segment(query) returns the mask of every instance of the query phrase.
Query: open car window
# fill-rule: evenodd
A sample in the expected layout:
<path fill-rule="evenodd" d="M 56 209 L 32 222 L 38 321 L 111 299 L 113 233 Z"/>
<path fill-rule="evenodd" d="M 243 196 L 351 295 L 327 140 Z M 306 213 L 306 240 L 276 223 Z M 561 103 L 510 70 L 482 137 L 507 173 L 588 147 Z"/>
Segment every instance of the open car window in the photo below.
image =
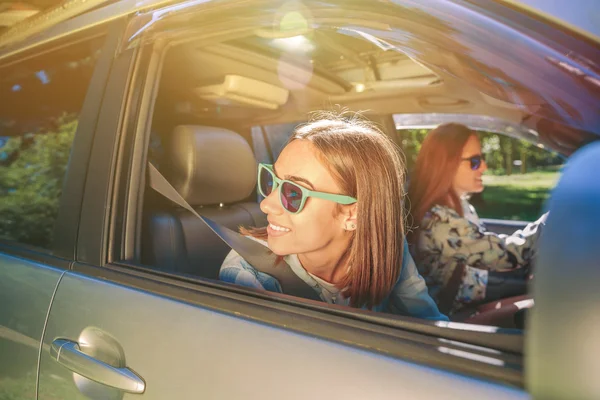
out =
<path fill-rule="evenodd" d="M 314 3 L 309 11 L 270 5 L 263 9 L 248 9 L 243 5 L 234 5 L 224 13 L 186 3 L 174 8 L 165 8 L 146 24 L 136 24 L 123 44 L 126 49 L 160 42 L 159 74 L 148 80 L 153 87 L 149 158 L 199 212 L 233 229 L 243 226 L 264 226 L 266 222 L 258 207 L 256 190 L 244 197 L 220 195 L 207 200 L 201 191 L 216 193 L 212 182 L 197 180 L 199 175 L 181 175 L 174 163 L 189 167 L 195 156 L 207 154 L 195 151 L 201 135 L 227 131 L 244 140 L 258 161 L 273 162 L 296 124 L 307 120 L 311 112 L 339 107 L 361 112 L 379 125 L 396 143 L 402 144 L 394 116 L 414 114 L 476 115 L 500 119 L 518 127 L 535 142 L 535 131 L 543 138 L 537 143 L 555 148 L 555 141 L 546 141 L 549 131 L 532 120 L 541 116 L 531 104 L 544 102 L 532 86 L 517 86 L 473 64 L 468 48 L 484 51 L 482 43 L 469 40 L 487 33 L 447 24 L 440 14 L 443 10 L 427 10 L 399 5 L 379 5 L 376 11 L 357 8 L 338 10 Z M 201 280 L 217 281 L 219 268 L 229 250 L 190 220 L 194 218 L 145 190 L 143 202 L 137 263 L 172 273 Z M 563 148 L 566 155 L 589 136 L 590 106 L 588 102 L 572 126 L 577 130 Z M 214 173 L 235 176 L 250 169 L 233 157 L 226 167 L 213 169 Z M 552 106 L 546 120 L 566 122 Z M 510 71 L 513 76 L 519 68 L 529 68 L 540 61 L 540 53 L 526 65 Z M 484 54 L 487 65 L 506 52 L 500 48 L 497 55 Z M 432 37 L 427 36 L 421 28 L 406 21 L 419 21 L 431 31 Z M 368 22 L 360 23 L 354 17 L 369 12 Z M 542 93 L 556 97 L 552 87 L 544 86 Z M 519 65 L 519 52 L 509 60 L 512 66 Z M 561 85 L 570 79 L 565 74 L 557 84 Z M 242 23 L 236 18 L 241 12 L 246 17 Z M 185 137 L 184 141 L 173 140 L 176 136 Z M 526 102 L 510 103 L 526 97 Z M 212 11 L 220 17 L 211 20 Z M 578 81 L 578 89 L 587 85 Z M 570 106 L 560 103 L 561 110 Z M 522 96 L 510 97 L 518 91 Z"/>
<path fill-rule="evenodd" d="M 304 34 L 274 37 L 259 25 L 251 32 L 204 39 L 202 33 L 193 33 L 180 42 L 174 40 L 163 53 L 152 118 L 149 159 L 199 214 L 233 230 L 266 227 L 266 217 L 260 209 L 258 192 L 238 189 L 245 187 L 252 189 L 256 184 L 256 165 L 245 161 L 250 156 L 260 162 L 273 164 L 295 128 L 309 120 L 312 113 L 330 109 L 345 109 L 360 112 L 373 121 L 396 143 L 400 143 L 394 115 L 432 104 L 438 109 L 443 106 L 437 93 L 445 86 L 444 79 L 403 52 L 385 45 L 371 37 L 325 24 Z M 142 264 L 177 274 L 218 281 L 220 268 L 230 249 L 194 216 L 166 201 L 151 190 L 146 190 L 143 209 L 140 252 Z M 449 102 L 451 111 L 462 105 L 468 110 L 470 101 Z M 267 277 L 257 276 L 259 286 L 272 287 Z M 419 101 L 407 101 L 412 97 L 419 97 Z M 465 87 L 465 97 L 471 89 Z"/>

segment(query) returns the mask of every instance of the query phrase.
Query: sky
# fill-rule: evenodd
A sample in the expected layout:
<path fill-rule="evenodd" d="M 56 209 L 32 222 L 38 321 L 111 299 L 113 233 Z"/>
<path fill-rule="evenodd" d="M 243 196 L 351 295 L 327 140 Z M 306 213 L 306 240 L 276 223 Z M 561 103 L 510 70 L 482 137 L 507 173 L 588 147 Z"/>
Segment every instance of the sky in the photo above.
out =
<path fill-rule="evenodd" d="M 575 26 L 585 30 L 600 38 L 600 0 L 517 0 L 516 3 L 520 2 L 529 6 L 540 10 L 552 16 L 563 20 Z"/>

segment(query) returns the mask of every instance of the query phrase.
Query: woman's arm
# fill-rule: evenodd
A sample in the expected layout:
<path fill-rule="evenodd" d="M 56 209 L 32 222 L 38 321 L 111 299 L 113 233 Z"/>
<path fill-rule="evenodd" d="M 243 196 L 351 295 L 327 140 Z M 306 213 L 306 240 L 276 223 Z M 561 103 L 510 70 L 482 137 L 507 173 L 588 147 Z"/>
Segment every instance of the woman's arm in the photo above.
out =
<path fill-rule="evenodd" d="M 221 266 L 219 274 L 219 280 L 237 285 L 275 292 L 282 292 L 281 286 L 277 280 L 269 275 L 258 271 L 255 269 L 236 252 L 233 249 L 228 255 Z"/>
<path fill-rule="evenodd" d="M 419 260 L 423 259 L 424 264 L 441 267 L 445 264 L 455 261 L 464 262 L 468 265 L 475 268 L 495 270 L 504 270 L 513 269 L 528 264 L 535 255 L 537 241 L 546 218 L 546 213 L 537 221 L 528 225 L 522 230 L 517 231 L 511 235 L 501 235 L 491 232 L 484 232 L 477 225 L 462 217 L 452 210 L 442 207 L 434 207 L 431 213 L 424 218 L 424 223 L 420 230 L 418 248 Z"/>

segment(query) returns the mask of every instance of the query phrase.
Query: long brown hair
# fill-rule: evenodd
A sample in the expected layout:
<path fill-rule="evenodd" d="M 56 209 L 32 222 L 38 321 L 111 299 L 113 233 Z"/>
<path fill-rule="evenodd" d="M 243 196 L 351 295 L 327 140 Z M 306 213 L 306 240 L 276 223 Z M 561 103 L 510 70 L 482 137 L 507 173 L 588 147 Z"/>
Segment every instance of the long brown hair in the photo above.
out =
<path fill-rule="evenodd" d="M 460 165 L 463 148 L 470 137 L 476 133 L 464 125 L 456 123 L 447 123 L 439 126 L 428 133 L 421 147 L 412 173 L 408 192 L 409 206 L 413 224 L 420 224 L 426 212 L 437 204 L 452 208 L 463 217 L 463 213 L 459 197 L 452 188 L 453 179 Z M 409 235 L 409 239 L 413 244 L 417 237 L 418 226 Z"/>
<path fill-rule="evenodd" d="M 318 151 L 319 156 L 345 194 L 357 198 L 357 226 L 347 253 L 350 270 L 338 287 L 347 288 L 344 295 L 350 298 L 351 306 L 371 308 L 381 303 L 391 291 L 398 279 L 403 257 L 404 225 L 403 200 L 404 166 L 397 146 L 373 124 L 360 118 L 355 114 L 348 118 L 343 114 L 319 113 L 308 123 L 295 129 L 288 143 L 297 140 L 309 140 Z M 244 232 L 260 238 L 266 238 L 266 229 L 256 229 Z"/>

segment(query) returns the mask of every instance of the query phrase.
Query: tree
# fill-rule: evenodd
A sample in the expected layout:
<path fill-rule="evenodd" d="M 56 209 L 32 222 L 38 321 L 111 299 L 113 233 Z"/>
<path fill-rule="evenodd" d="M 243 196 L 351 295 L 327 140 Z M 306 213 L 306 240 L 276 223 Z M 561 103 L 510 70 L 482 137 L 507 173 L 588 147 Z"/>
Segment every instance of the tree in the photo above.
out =
<path fill-rule="evenodd" d="M 428 129 L 410 129 L 406 130 L 400 130 L 399 135 L 405 159 L 406 167 L 407 171 L 411 171 L 414 166 L 416 159 L 421 147 L 423 141 L 425 137 L 429 131 Z"/>
<path fill-rule="evenodd" d="M 527 141 L 513 138 L 505 135 L 489 132 L 479 132 L 479 135 L 482 147 L 482 151 L 486 156 L 486 162 L 492 173 L 510 175 L 513 171 L 513 162 L 516 154 L 520 157 L 521 165 L 520 169 L 521 173 L 525 173 L 529 170 L 536 168 L 562 164 L 563 160 L 557 153 L 541 148 Z M 408 129 L 399 131 L 403 150 L 406 160 L 406 164 L 408 171 L 412 170 L 423 141 L 429 129 Z"/>
<path fill-rule="evenodd" d="M 77 125 L 77 119 L 61 118 L 58 128 L 54 131 L 49 131 L 9 138 L 1 150 L 5 159 L 13 159 L 13 161 L 0 166 L 0 195 L 3 199 L 0 203 L 0 237 L 46 248 L 51 244 L 61 196 L 63 182 Z M 18 157 L 10 157 L 17 152 Z M 32 142 L 27 144 L 28 138 Z"/>
<path fill-rule="evenodd" d="M 501 146 L 504 159 L 505 175 L 512 175 L 513 153 L 513 139 L 512 139 L 503 135 L 500 139 Z"/>

